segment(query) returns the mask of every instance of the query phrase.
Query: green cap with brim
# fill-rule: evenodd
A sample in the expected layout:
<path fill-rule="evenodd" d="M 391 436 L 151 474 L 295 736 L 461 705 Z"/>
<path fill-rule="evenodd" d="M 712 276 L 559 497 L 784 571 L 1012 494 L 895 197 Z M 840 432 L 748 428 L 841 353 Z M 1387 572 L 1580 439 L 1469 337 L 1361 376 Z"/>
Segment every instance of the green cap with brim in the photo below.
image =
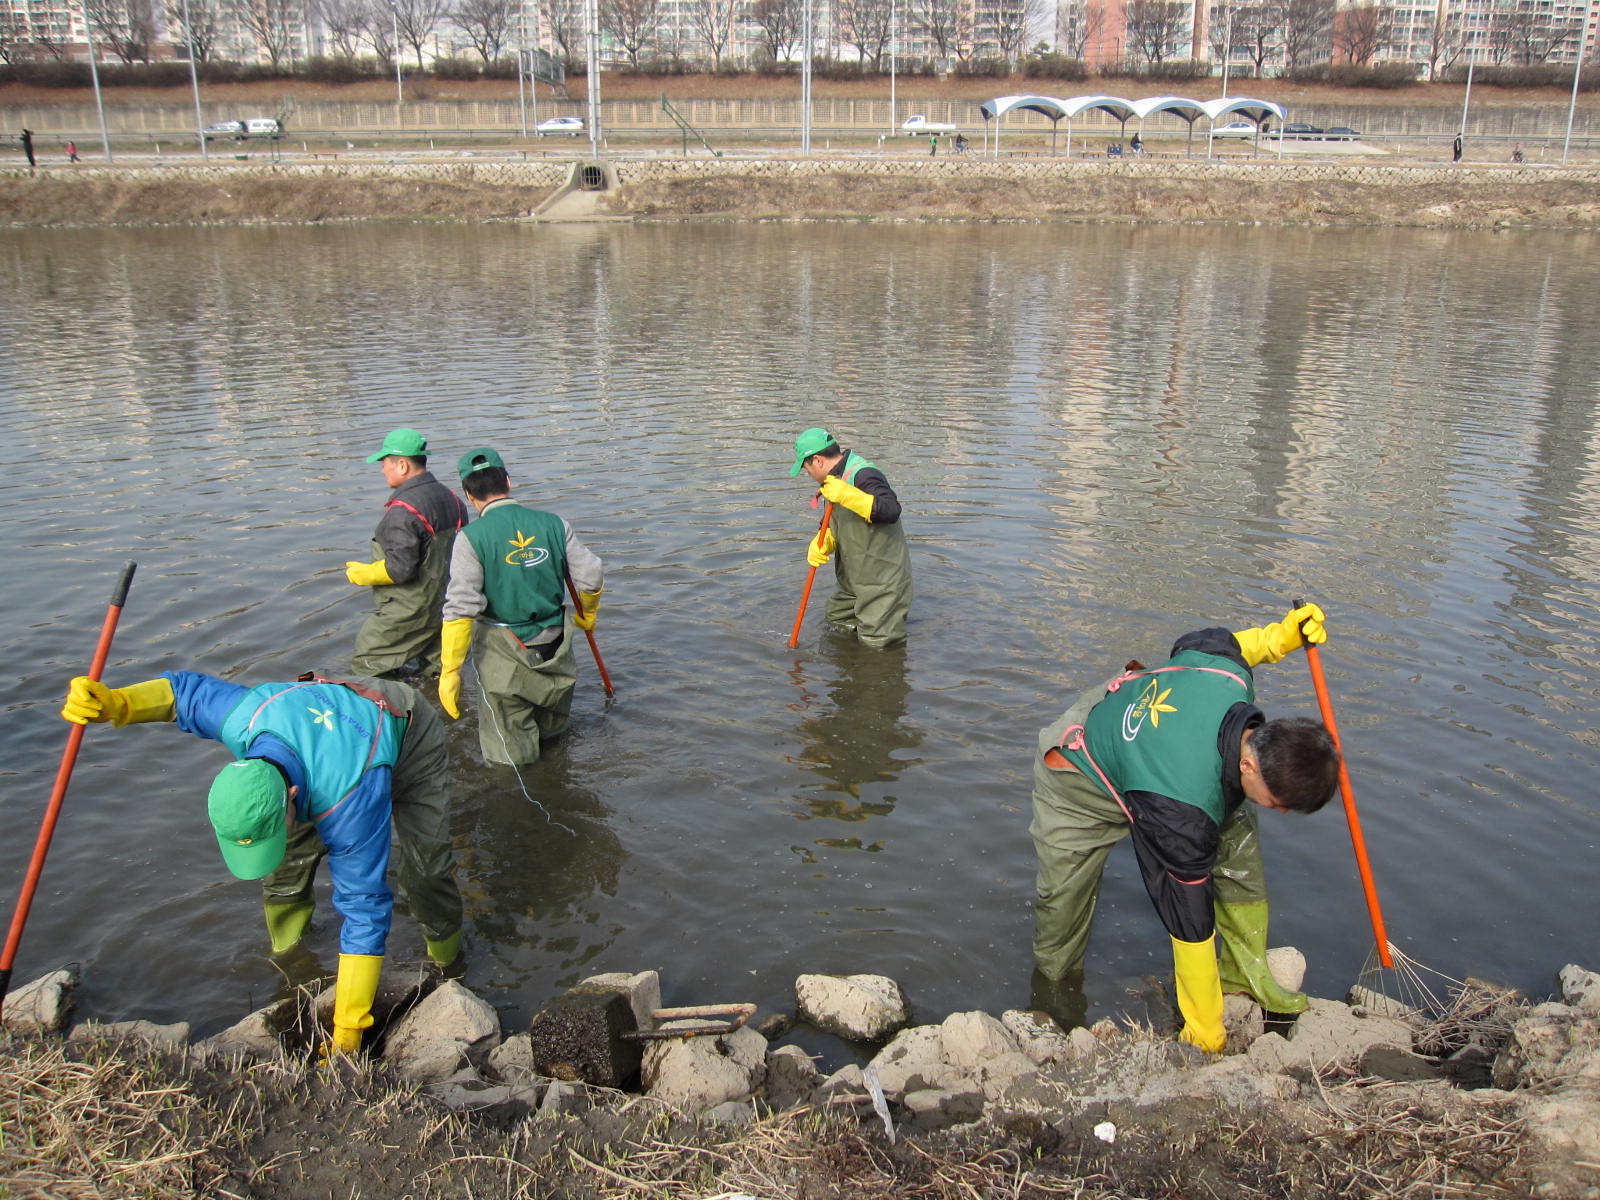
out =
<path fill-rule="evenodd" d="M 376 463 L 389 456 L 416 457 L 425 455 L 427 451 L 427 441 L 418 430 L 407 428 L 400 428 L 391 431 L 387 434 L 379 450 L 365 459 L 369 463 Z"/>
<path fill-rule="evenodd" d="M 470 475 L 482 469 L 497 468 L 504 470 L 504 463 L 496 451 L 491 448 L 482 447 L 466 452 L 458 461 L 458 474 L 463 481 Z"/>
<path fill-rule="evenodd" d="M 836 440 L 827 430 L 819 427 L 805 429 L 794 441 L 795 461 L 790 476 L 796 476 L 801 472 L 806 459 L 834 445 Z"/>
<path fill-rule="evenodd" d="M 262 758 L 232 761 L 215 777 L 208 796 L 208 812 L 226 866 L 238 878 L 250 880 L 267 876 L 283 861 L 286 851 L 286 784 L 278 769 Z"/>

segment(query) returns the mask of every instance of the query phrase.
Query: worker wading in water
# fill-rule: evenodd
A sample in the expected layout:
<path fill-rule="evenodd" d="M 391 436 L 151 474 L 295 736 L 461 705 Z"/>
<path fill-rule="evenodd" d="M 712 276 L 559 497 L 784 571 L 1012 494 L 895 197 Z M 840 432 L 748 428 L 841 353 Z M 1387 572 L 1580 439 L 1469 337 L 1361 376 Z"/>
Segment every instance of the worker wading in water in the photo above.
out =
<path fill-rule="evenodd" d="M 828 529 L 812 538 L 806 551 L 809 564 L 818 568 L 836 556 L 836 587 L 824 613 L 829 622 L 851 629 L 865 646 L 884 649 L 905 642 L 912 589 L 909 554 L 901 522 L 901 505 L 881 469 L 852 451 L 842 450 L 833 436 L 823 428 L 810 428 L 795 438 L 792 477 L 804 471 L 818 484 L 822 499 L 834 505 Z"/>
<path fill-rule="evenodd" d="M 453 543 L 458 532 L 470 518 L 465 504 L 427 470 L 427 441 L 414 429 L 402 428 L 391 431 L 367 463 L 380 463 L 386 483 L 392 490 L 372 539 L 374 562 L 347 561 L 346 578 L 352 585 L 372 587 L 376 608 L 357 634 L 353 663 L 358 674 L 378 676 L 398 671 L 415 659 L 427 675 L 440 671 L 439 629 Z"/>
<path fill-rule="evenodd" d="M 1222 991 L 1248 992 L 1271 1014 L 1298 1014 L 1309 1005 L 1304 993 L 1284 991 L 1266 968 L 1268 900 L 1256 824 L 1256 809 L 1310 813 L 1324 806 L 1338 786 L 1338 755 L 1326 727 L 1305 717 L 1267 721 L 1256 706 L 1252 668 L 1326 639 L 1321 608 L 1310 604 L 1291 611 L 1281 623 L 1234 633 L 1215 627 L 1179 637 L 1166 664 L 1150 671 L 1132 663 L 1126 674 L 1087 693 L 1038 737 L 1031 832 L 1038 858 L 1034 951 L 1037 973 L 1045 983 L 1081 987 L 1084 958 L 1104 866 L 1111 847 L 1130 833 L 1145 886 L 1171 938 L 1183 1039 L 1214 1053 L 1225 1045 Z"/>
<path fill-rule="evenodd" d="M 457 463 L 463 486 L 479 516 L 456 541 L 443 613 L 442 642 L 443 669 L 438 692 L 441 705 L 452 718 L 459 717 L 460 673 L 469 649 L 473 650 L 482 699 L 479 721 L 479 746 L 486 762 L 515 765 L 538 761 L 542 742 L 562 732 L 567 726 L 577 667 L 566 615 L 566 582 L 569 572 L 586 615 L 571 622 L 579 628 L 592 631 L 603 588 L 602 561 L 581 543 L 568 523 L 556 514 L 526 507 L 510 499 L 510 481 L 501 457 L 490 447 L 469 451 Z"/>

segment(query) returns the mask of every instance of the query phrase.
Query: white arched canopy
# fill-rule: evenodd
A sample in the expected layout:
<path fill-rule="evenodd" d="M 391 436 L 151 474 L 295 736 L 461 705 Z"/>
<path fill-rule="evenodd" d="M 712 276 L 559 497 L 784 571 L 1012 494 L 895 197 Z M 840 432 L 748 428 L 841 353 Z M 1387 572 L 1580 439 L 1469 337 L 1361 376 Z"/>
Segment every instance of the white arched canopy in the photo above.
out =
<path fill-rule="evenodd" d="M 1066 118 L 1068 128 L 1066 154 L 1071 155 L 1072 119 L 1086 111 L 1101 111 L 1119 122 L 1125 135 L 1126 121 L 1136 116 L 1142 125 L 1146 118 L 1159 112 L 1171 112 L 1188 124 L 1192 144 L 1194 122 L 1204 115 L 1213 126 L 1219 116 L 1236 113 L 1247 117 L 1259 125 L 1270 116 L 1285 120 L 1286 109 L 1273 102 L 1242 96 L 1204 101 L 1169 95 L 1149 97 L 1133 100 L 1102 94 L 1060 98 L 1036 94 L 1018 94 L 983 102 L 979 107 L 985 121 L 995 120 L 994 154 L 998 154 L 1001 118 L 1012 111 L 1035 111 L 1052 121 L 1052 143 L 1057 123 Z"/>

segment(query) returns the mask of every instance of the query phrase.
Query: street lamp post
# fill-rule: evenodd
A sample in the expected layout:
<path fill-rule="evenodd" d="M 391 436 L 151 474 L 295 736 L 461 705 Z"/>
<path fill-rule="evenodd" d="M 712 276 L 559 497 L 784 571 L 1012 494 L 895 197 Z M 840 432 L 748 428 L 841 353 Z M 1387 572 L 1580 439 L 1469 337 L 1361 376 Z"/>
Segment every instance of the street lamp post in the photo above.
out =
<path fill-rule="evenodd" d="M 183 0 L 182 12 L 185 29 L 192 89 L 194 100 L 196 120 L 196 130 L 203 161 L 209 162 L 209 155 L 204 130 L 204 123 L 198 86 L 192 25 L 190 19 L 189 0 Z"/>
<path fill-rule="evenodd" d="M 94 31 L 91 23 L 86 0 L 84 0 L 83 8 L 84 22 L 91 74 L 102 141 L 103 152 L 107 162 L 113 161 L 110 147 L 94 44 Z"/>
<path fill-rule="evenodd" d="M 1575 60 L 1571 98 L 1561 161 L 1563 165 L 1567 165 L 1582 63 L 1587 46 L 1590 22 L 1589 16 L 1592 5 L 1586 5 L 1584 21 Z"/>
<path fill-rule="evenodd" d="M 890 37 L 889 50 L 891 73 L 891 108 L 888 134 L 891 139 L 895 136 L 897 120 L 896 87 L 896 61 L 897 15 L 896 0 L 890 0 Z"/>
<path fill-rule="evenodd" d="M 812 144 L 812 78 L 813 0 L 804 0 L 802 27 L 803 46 L 802 51 L 801 152 L 810 155 Z"/>

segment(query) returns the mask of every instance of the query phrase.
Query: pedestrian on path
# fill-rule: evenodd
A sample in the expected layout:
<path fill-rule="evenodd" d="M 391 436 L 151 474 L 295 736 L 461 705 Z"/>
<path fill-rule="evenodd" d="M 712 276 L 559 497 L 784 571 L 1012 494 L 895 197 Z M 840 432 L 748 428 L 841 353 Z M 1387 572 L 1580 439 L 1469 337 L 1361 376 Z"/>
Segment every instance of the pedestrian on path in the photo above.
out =
<path fill-rule="evenodd" d="M 1462 159 L 1464 145 L 1462 134 L 1458 133 L 1455 137 L 1453 142 L 1452 157 L 1452 162 L 1458 162 Z"/>
<path fill-rule="evenodd" d="M 66 149 L 70 163 L 78 163 L 80 160 L 76 147 L 75 141 L 69 140 L 66 145 Z"/>
<path fill-rule="evenodd" d="M 31 169 L 36 166 L 36 161 L 33 143 L 33 135 L 31 130 L 24 128 L 21 133 L 20 138 L 23 149 Z"/>

